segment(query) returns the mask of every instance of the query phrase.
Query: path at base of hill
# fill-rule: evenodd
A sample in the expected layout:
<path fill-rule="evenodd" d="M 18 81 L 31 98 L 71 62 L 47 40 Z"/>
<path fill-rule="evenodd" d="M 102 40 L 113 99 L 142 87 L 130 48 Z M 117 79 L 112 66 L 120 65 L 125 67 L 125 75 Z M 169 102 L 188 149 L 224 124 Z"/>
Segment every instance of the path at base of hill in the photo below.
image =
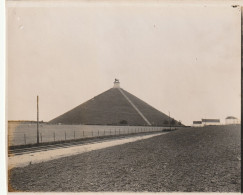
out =
<path fill-rule="evenodd" d="M 90 152 L 74 156 L 67 157 L 43 163 L 36 164 L 21 168 L 15 168 L 9 171 L 10 175 L 10 190 L 29 191 L 76 191 L 80 192 L 95 191 L 137 191 L 168 192 L 172 191 L 189 192 L 193 191 L 210 192 L 240 192 L 241 183 L 240 166 L 241 168 L 240 149 L 240 126 L 210 126 L 212 127 L 194 128 L 187 128 L 179 130 L 163 135 L 144 140 Z"/>
<path fill-rule="evenodd" d="M 137 135 L 132 137 L 124 138 L 120 138 L 103 141 L 92 143 L 81 145 L 76 145 L 68 147 L 62 148 L 58 148 L 49 150 L 41 151 L 36 151 L 36 152 L 19 155 L 12 156 L 8 158 L 8 166 L 9 168 L 16 167 L 22 167 L 26 166 L 30 164 L 34 164 L 44 162 L 51 160 L 58 159 L 63 157 L 75 155 L 84 153 L 99 149 L 110 147 L 127 143 L 149 138 L 163 134 L 165 134 L 168 132 L 162 132 L 164 133 L 159 133 L 148 135 Z"/>

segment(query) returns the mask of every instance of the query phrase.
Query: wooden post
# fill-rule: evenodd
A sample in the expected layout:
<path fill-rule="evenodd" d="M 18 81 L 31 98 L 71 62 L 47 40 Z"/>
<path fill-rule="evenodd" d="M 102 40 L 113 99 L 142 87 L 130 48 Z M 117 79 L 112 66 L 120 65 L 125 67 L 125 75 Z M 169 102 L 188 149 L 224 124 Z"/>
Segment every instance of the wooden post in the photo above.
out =
<path fill-rule="evenodd" d="M 41 139 L 41 144 L 42 142 L 42 133 L 40 133 Z"/>
<path fill-rule="evenodd" d="M 99 136 L 99 129 L 98 131 L 98 138 Z"/>
<path fill-rule="evenodd" d="M 54 139 L 55 142 L 55 132 L 53 133 Z"/>
<path fill-rule="evenodd" d="M 84 130 L 83 132 L 83 138 L 84 136 Z"/>
<path fill-rule="evenodd" d="M 74 132 L 74 140 L 75 138 L 75 130 Z"/>
<path fill-rule="evenodd" d="M 66 130 L 65 132 L 65 142 L 66 140 Z"/>
<path fill-rule="evenodd" d="M 171 132 L 171 123 L 170 112 L 169 113 L 169 120 L 170 130 Z"/>
<path fill-rule="evenodd" d="M 39 144 L 39 98 L 37 94 L 37 144 Z"/>

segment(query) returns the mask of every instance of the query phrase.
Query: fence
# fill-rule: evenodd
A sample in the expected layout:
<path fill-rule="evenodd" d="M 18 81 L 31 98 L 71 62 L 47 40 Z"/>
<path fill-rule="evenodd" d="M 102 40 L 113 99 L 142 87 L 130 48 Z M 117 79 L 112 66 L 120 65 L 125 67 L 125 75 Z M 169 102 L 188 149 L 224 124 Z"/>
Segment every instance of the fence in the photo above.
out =
<path fill-rule="evenodd" d="M 48 142 L 52 142 L 72 140 L 87 138 L 95 137 L 108 136 L 114 136 L 128 134 L 135 134 L 145 132 L 153 132 L 158 131 L 169 128 L 167 127 L 133 126 L 110 126 L 88 125 L 54 125 L 42 124 L 39 128 L 39 140 L 41 143 Z M 9 131 L 8 138 L 9 142 L 9 146 L 18 145 L 32 144 L 36 143 L 37 139 L 36 124 L 21 124 L 12 128 L 10 124 L 8 130 Z"/>

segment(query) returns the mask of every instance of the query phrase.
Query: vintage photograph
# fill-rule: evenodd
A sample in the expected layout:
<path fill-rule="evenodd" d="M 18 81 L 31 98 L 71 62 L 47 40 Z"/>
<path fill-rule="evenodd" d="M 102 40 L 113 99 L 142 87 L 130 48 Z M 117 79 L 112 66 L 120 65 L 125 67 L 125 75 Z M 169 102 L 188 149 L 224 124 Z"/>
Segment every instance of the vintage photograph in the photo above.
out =
<path fill-rule="evenodd" d="M 212 2 L 205 1 L 197 2 L 127 0 L 109 1 L 104 0 L 48 1 L 7 0 L 6 5 L 6 58 L 7 62 L 6 69 L 7 149 L 8 192 L 241 192 L 241 48 L 241 6 L 224 1 Z"/>

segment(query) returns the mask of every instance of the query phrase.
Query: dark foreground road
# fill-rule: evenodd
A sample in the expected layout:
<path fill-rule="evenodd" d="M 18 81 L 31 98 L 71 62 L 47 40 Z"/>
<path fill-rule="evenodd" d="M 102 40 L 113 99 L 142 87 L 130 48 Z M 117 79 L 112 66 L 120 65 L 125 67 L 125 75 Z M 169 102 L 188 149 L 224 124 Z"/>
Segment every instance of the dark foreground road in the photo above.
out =
<path fill-rule="evenodd" d="M 145 140 L 95 151 L 74 156 L 59 159 L 43 163 L 30 165 L 23 168 L 16 168 L 9 171 L 9 190 L 12 191 L 114 191 L 150 191 L 154 192 L 165 191 L 181 191 L 189 192 L 193 191 L 210 192 L 214 191 L 227 192 L 240 192 L 240 126 L 223 126 L 215 127 L 214 126 L 201 128 L 188 128 L 179 130 L 163 135 Z"/>

